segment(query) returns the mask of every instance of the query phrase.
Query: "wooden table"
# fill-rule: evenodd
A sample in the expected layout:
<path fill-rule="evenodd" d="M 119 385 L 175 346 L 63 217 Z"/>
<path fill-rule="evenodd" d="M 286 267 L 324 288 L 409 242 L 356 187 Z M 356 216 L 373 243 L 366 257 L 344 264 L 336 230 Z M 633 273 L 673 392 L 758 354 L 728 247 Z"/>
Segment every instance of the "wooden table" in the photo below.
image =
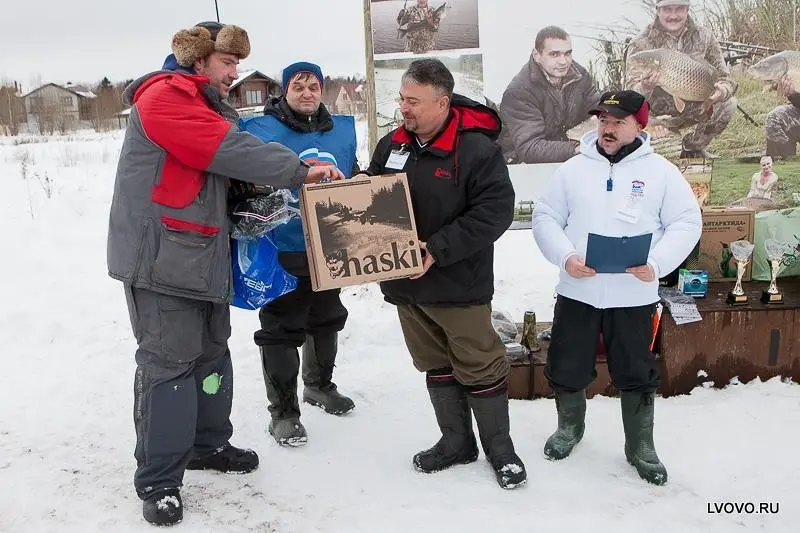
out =
<path fill-rule="evenodd" d="M 664 365 L 662 376 L 667 385 L 661 388 L 665 396 L 687 393 L 704 382 L 713 381 L 715 387 L 724 387 L 736 376 L 743 384 L 758 377 L 763 381 L 779 375 L 800 382 L 800 278 L 778 278 L 778 287 L 784 294 L 784 304 L 764 304 L 760 302 L 761 292 L 768 287 L 768 282 L 747 282 L 742 285 L 750 301 L 744 306 L 731 306 L 726 303 L 727 294 L 733 288 L 734 282 L 709 283 L 708 297 L 695 300 L 703 321 L 678 326 L 665 308 L 655 348 L 663 355 Z"/>
<path fill-rule="evenodd" d="M 764 381 L 779 375 L 800 382 L 800 278 L 778 279 L 778 287 L 784 294 L 784 303 L 769 305 L 760 303 L 761 291 L 769 285 L 765 282 L 746 282 L 743 286 L 750 299 L 747 306 L 731 306 L 726 303 L 727 293 L 733 288 L 733 282 L 715 282 L 710 284 L 708 297 L 695 300 L 703 321 L 678 326 L 665 307 L 654 349 L 662 379 L 659 393 L 664 397 L 687 393 L 706 382 L 713 382 L 715 387 L 724 387 L 736 376 L 743 384 L 757 377 Z M 509 384 L 509 396 L 514 399 L 552 398 L 553 394 L 544 375 L 548 342 L 540 341 L 542 349 L 523 361 L 512 362 Z M 587 398 L 596 395 L 614 396 L 618 393 L 612 385 L 604 354 L 598 354 L 596 364 L 597 377 L 587 390 Z M 550 327 L 551 323 L 541 323 L 536 326 L 540 331 Z"/>

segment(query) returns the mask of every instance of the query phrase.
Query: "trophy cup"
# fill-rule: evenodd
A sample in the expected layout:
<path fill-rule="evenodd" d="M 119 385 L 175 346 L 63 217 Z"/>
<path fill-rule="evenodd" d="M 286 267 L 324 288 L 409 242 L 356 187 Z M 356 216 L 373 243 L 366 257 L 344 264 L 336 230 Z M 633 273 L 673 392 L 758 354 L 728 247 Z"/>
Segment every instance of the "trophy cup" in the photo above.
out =
<path fill-rule="evenodd" d="M 730 243 L 730 249 L 737 263 L 737 280 L 733 290 L 728 293 L 727 303 L 731 305 L 746 305 L 748 302 L 748 298 L 742 287 L 742 279 L 746 268 L 749 262 L 755 246 L 746 240 L 738 240 Z"/>
<path fill-rule="evenodd" d="M 782 293 L 778 291 L 776 283 L 777 274 L 787 246 L 786 244 L 775 239 L 767 238 L 764 244 L 768 261 L 770 262 L 771 268 L 771 281 L 768 289 L 762 291 L 761 302 L 767 304 L 783 304 L 783 297 Z"/>

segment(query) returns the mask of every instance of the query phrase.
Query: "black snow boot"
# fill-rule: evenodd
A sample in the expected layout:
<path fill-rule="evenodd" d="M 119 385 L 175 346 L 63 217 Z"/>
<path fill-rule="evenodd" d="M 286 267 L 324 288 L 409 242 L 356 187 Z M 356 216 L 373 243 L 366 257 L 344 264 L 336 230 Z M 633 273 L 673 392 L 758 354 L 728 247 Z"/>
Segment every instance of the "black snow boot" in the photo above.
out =
<path fill-rule="evenodd" d="M 640 477 L 652 484 L 659 485 L 665 484 L 668 478 L 666 469 L 657 456 L 653 439 L 654 415 L 654 394 L 634 391 L 624 391 L 620 393 L 623 424 L 625 435 L 625 453 L 627 461 L 635 467 Z"/>
<path fill-rule="evenodd" d="M 585 426 L 586 398 L 584 389 L 578 392 L 568 393 L 562 392 L 556 393 L 555 401 L 558 415 L 558 428 L 547 440 L 544 447 L 544 455 L 550 460 L 560 460 L 569 456 L 573 449 L 583 437 Z"/>
<path fill-rule="evenodd" d="M 297 393 L 297 377 L 299 370 L 299 357 L 295 346 L 268 345 L 260 347 L 262 358 L 262 367 L 267 395 L 269 403 L 268 409 L 271 416 L 268 430 L 279 445 L 295 447 L 305 445 L 307 441 L 307 433 L 300 420 L 300 411 Z"/>
<path fill-rule="evenodd" d="M 472 427 L 472 420 L 464 388 L 454 379 L 451 368 L 428 372 L 426 378 L 429 395 L 442 436 L 433 447 L 415 454 L 413 458 L 414 467 L 419 471 L 427 473 L 437 472 L 458 464 L 466 464 L 476 461 L 478 456 L 477 444 Z"/>
<path fill-rule="evenodd" d="M 526 483 L 527 477 L 525 466 L 516 453 L 510 434 L 507 384 L 502 384 L 481 390 L 469 392 L 468 401 L 476 420 L 483 450 L 495 473 L 498 484 L 505 489 L 513 489 Z"/>
<path fill-rule="evenodd" d="M 238 448 L 228 444 L 220 450 L 206 457 L 192 459 L 187 466 L 187 470 L 214 470 L 225 473 L 248 473 L 257 469 L 259 464 L 259 458 L 254 450 Z"/>
<path fill-rule="evenodd" d="M 354 401 L 338 392 L 337 387 L 332 381 L 332 376 L 338 349 L 338 332 L 329 333 L 311 336 L 307 336 L 303 347 L 302 368 L 304 385 L 303 398 L 304 402 L 320 407 L 329 414 L 340 415 L 346 414 L 354 409 Z"/>
<path fill-rule="evenodd" d="M 169 488 L 167 489 L 157 490 L 147 496 L 143 501 L 143 517 L 151 524 L 158 526 L 170 526 L 179 523 L 183 517 L 183 506 L 179 488 Z"/>

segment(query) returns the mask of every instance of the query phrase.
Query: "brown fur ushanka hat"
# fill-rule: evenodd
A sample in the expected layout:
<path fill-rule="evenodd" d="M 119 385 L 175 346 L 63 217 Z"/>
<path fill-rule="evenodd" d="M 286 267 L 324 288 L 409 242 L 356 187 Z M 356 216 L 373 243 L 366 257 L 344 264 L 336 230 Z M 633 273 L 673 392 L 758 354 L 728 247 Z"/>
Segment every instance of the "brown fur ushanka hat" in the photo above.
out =
<path fill-rule="evenodd" d="M 214 52 L 231 53 L 244 60 L 249 54 L 251 49 L 248 35 L 246 31 L 240 27 L 233 25 L 223 25 L 213 22 L 199 24 L 193 28 L 180 30 L 173 36 L 171 48 L 179 64 L 185 67 L 189 67 L 199 60 L 205 58 Z"/>

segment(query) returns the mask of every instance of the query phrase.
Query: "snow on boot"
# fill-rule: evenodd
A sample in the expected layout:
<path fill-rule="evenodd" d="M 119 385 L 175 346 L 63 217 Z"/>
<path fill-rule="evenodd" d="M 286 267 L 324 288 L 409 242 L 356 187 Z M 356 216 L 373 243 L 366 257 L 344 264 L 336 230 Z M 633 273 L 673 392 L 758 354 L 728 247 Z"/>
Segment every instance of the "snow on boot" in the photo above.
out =
<path fill-rule="evenodd" d="M 187 470 L 214 470 L 225 473 L 248 473 L 257 469 L 259 464 L 259 458 L 255 451 L 248 449 L 237 448 L 229 444 L 207 457 L 192 459 L 187 466 Z"/>
<path fill-rule="evenodd" d="M 143 516 L 148 523 L 158 526 L 170 526 L 179 523 L 183 517 L 183 507 L 179 489 L 177 488 L 169 488 L 167 489 L 157 490 L 147 496 L 143 501 Z"/>
<path fill-rule="evenodd" d="M 627 461 L 635 467 L 640 477 L 651 484 L 662 485 L 666 483 L 668 478 L 665 466 L 660 462 L 655 449 L 653 438 L 654 416 L 654 394 L 634 391 L 624 391 L 620 393 L 623 424 L 625 435 L 625 453 Z"/>
<path fill-rule="evenodd" d="M 495 473 L 498 484 L 505 489 L 512 489 L 525 484 L 527 480 L 527 474 L 524 464 L 516 453 L 510 435 L 510 426 L 508 408 L 508 400 L 507 383 L 501 384 L 480 390 L 469 392 L 468 401 L 476 420 L 483 450 Z"/>
<path fill-rule="evenodd" d="M 464 389 L 455 379 L 450 368 L 429 372 L 426 378 L 429 395 L 442 436 L 433 447 L 415 454 L 412 461 L 415 468 L 420 472 L 429 473 L 437 472 L 458 464 L 466 464 L 476 461 L 478 456 L 477 444 L 472 427 L 472 420 Z"/>
<path fill-rule="evenodd" d="M 558 415 L 558 428 L 547 440 L 544 447 L 544 455 L 550 460 L 560 460 L 569 456 L 573 449 L 583 437 L 585 426 L 586 399 L 585 390 L 572 393 L 556 393 L 555 401 Z"/>
<path fill-rule="evenodd" d="M 331 333 L 308 336 L 302 350 L 302 368 L 304 385 L 303 398 L 304 402 L 320 407 L 329 414 L 340 415 L 346 414 L 354 409 L 354 401 L 338 392 L 337 387 L 331 380 L 338 348 L 338 335 L 335 331 Z"/>
<path fill-rule="evenodd" d="M 299 358 L 296 347 L 291 346 L 261 346 L 262 367 L 269 405 L 268 409 L 272 418 L 267 429 L 279 445 L 297 447 L 307 443 L 307 433 L 300 420 L 300 411 L 297 394 L 297 375 L 299 371 Z"/>
<path fill-rule="evenodd" d="M 307 444 L 307 434 L 305 429 L 298 417 L 291 417 L 289 418 L 274 418 L 270 421 L 268 430 L 279 445 L 283 446 L 296 447 Z"/>

